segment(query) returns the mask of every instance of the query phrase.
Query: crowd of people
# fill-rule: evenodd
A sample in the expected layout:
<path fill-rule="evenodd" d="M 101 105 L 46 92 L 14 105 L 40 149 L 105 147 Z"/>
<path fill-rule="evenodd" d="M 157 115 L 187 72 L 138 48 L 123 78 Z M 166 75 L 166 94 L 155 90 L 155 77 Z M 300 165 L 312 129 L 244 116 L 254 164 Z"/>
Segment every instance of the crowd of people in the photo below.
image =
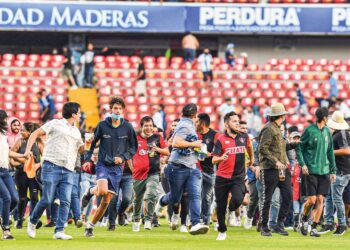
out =
<path fill-rule="evenodd" d="M 250 231 L 254 223 L 262 236 L 287 235 L 289 227 L 306 236 L 318 237 L 322 234 L 333 231 L 333 235 L 342 236 L 347 228 L 350 205 L 350 140 L 349 127 L 342 112 L 337 110 L 331 114 L 326 107 L 317 108 L 314 119 L 317 120 L 301 133 L 296 126 L 286 127 L 285 119 L 288 113 L 282 103 L 273 103 L 268 114 L 268 121 L 260 132 L 253 135 L 242 117 L 228 108 L 223 109 L 223 130 L 218 132 L 211 128 L 210 114 L 198 113 L 197 105 L 190 103 L 182 107 L 182 117 L 173 121 L 169 133 L 165 135 L 166 127 L 160 128 L 164 123 L 157 121 L 162 116 L 154 115 L 162 109 L 156 106 L 153 116 L 147 114 L 139 121 L 139 129 L 135 129 L 124 117 L 126 105 L 121 97 L 112 97 L 110 101 L 110 111 L 94 130 L 81 133 L 78 124 L 81 120 L 81 112 L 79 103 L 68 102 L 63 106 L 62 119 L 49 119 L 41 126 L 31 122 L 21 123 L 17 118 L 9 118 L 4 110 L 0 110 L 0 200 L 2 240 L 14 239 L 10 229 L 10 216 L 14 218 L 16 228 L 22 228 L 27 219 L 27 235 L 35 239 L 37 230 L 44 225 L 41 220 L 45 212 L 48 219 L 44 227 L 55 227 L 53 239 L 69 240 L 73 237 L 64 233 L 67 223 L 74 223 L 77 228 L 85 225 L 85 237 L 93 237 L 95 226 L 108 225 L 108 231 L 114 231 L 117 225 L 132 223 L 132 231 L 151 230 L 160 225 L 159 216 L 166 213 L 170 229 L 194 235 L 207 233 L 211 224 L 218 233 L 217 240 L 225 240 L 227 236 L 227 226 L 242 226 Z M 97 209 L 92 211 L 92 206 L 96 201 Z M 14 168 L 14 177 L 10 174 Z"/>

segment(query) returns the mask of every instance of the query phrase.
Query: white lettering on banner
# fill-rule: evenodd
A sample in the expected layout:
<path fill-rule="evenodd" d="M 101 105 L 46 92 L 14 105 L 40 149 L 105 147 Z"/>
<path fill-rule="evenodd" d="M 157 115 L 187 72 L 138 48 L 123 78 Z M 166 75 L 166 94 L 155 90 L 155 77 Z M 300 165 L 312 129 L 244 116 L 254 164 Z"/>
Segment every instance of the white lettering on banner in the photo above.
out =
<path fill-rule="evenodd" d="M 144 10 L 137 12 L 129 11 L 125 13 L 125 12 L 118 10 L 87 10 L 83 11 L 79 10 L 71 11 L 70 7 L 66 7 L 61 13 L 55 6 L 52 10 L 50 25 L 53 26 L 61 26 L 63 25 L 70 26 L 105 27 L 111 27 L 134 28 L 145 28 L 149 24 L 148 17 L 148 11 Z"/>
<path fill-rule="evenodd" d="M 260 26 L 268 26 L 266 25 L 275 26 L 300 26 L 300 21 L 297 12 L 297 8 L 263 8 L 259 7 L 255 8 L 251 7 L 200 7 L 200 25 L 210 25 L 210 23 L 215 26 L 233 26 L 231 25 L 240 26 L 238 25 L 247 26 L 255 25 Z"/>
<path fill-rule="evenodd" d="M 350 26 L 350 8 L 333 8 L 332 11 L 332 25 L 335 26 L 339 26 L 341 22 L 345 22 L 346 27 L 347 26 Z"/>
<path fill-rule="evenodd" d="M 12 10 L 8 8 L 0 8 L 0 25 L 39 25 L 43 22 L 44 18 L 44 13 L 39 9 L 34 8 L 30 8 L 22 10 L 23 9 L 19 8 L 16 10 Z"/>

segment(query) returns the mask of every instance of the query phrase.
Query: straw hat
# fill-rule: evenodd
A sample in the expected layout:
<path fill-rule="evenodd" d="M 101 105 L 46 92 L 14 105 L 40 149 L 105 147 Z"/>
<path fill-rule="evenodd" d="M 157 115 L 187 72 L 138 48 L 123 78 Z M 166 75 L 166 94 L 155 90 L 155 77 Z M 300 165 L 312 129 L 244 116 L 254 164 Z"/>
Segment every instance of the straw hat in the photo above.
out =
<path fill-rule="evenodd" d="M 285 110 L 285 109 L 284 105 L 281 103 L 276 103 L 271 105 L 271 111 L 269 115 L 270 117 L 279 116 L 285 115 L 289 113 Z"/>
<path fill-rule="evenodd" d="M 327 125 L 330 128 L 336 130 L 344 130 L 349 129 L 349 126 L 345 120 L 344 117 L 343 113 L 340 111 L 335 111 L 330 119 L 328 120 Z"/>

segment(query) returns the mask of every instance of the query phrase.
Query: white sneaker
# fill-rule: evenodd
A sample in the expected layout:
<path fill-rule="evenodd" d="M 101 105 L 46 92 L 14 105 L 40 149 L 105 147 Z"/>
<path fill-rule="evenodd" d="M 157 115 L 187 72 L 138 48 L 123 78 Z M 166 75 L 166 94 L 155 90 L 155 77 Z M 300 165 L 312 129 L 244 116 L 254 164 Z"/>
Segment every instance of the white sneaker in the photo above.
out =
<path fill-rule="evenodd" d="M 197 224 L 196 225 L 191 227 L 190 234 L 195 235 L 202 234 L 206 234 L 208 232 L 209 228 L 207 225 L 204 225 L 199 223 Z"/>
<path fill-rule="evenodd" d="M 58 206 L 60 206 L 60 201 L 57 197 L 54 201 L 54 204 Z"/>
<path fill-rule="evenodd" d="M 228 226 L 230 227 L 234 227 L 235 225 L 235 211 L 231 212 L 229 212 L 228 219 Z"/>
<path fill-rule="evenodd" d="M 223 233 L 219 233 L 217 238 L 216 239 L 217 241 L 221 241 L 226 240 L 226 235 L 227 237 L 226 232 Z"/>
<path fill-rule="evenodd" d="M 36 225 L 33 224 L 29 221 L 31 220 L 28 220 L 27 231 L 27 235 L 31 238 L 35 238 L 36 234 Z"/>
<path fill-rule="evenodd" d="M 242 225 L 241 217 L 240 216 L 236 217 L 235 213 L 234 215 L 234 227 L 241 227 Z"/>
<path fill-rule="evenodd" d="M 176 230 L 177 229 L 179 225 L 180 215 L 178 214 L 173 213 L 171 220 L 171 226 L 172 230 Z"/>
<path fill-rule="evenodd" d="M 102 223 L 101 221 L 100 227 L 107 227 L 108 221 L 108 217 L 105 217 L 102 219 Z"/>
<path fill-rule="evenodd" d="M 161 203 L 160 205 L 160 200 L 166 195 L 161 195 L 163 196 L 160 196 L 156 204 L 155 209 L 154 211 L 157 216 L 158 216 L 162 208 Z"/>
<path fill-rule="evenodd" d="M 133 232 L 139 232 L 140 230 L 140 228 L 141 222 L 133 222 L 132 229 Z"/>
<path fill-rule="evenodd" d="M 152 226 L 151 221 L 145 221 L 144 228 L 146 230 L 152 230 Z"/>
<path fill-rule="evenodd" d="M 215 222 L 214 225 L 214 231 L 218 231 L 219 224 L 217 223 L 219 222 Z"/>
<path fill-rule="evenodd" d="M 252 228 L 252 226 L 253 218 L 250 218 L 246 217 L 244 224 L 244 228 L 248 230 Z"/>
<path fill-rule="evenodd" d="M 187 227 L 185 225 L 181 225 L 180 228 L 180 232 L 183 233 L 188 233 Z"/>
<path fill-rule="evenodd" d="M 66 234 L 62 231 L 63 232 L 58 232 L 54 234 L 53 239 L 58 240 L 58 239 L 65 240 L 72 240 L 72 236 Z"/>

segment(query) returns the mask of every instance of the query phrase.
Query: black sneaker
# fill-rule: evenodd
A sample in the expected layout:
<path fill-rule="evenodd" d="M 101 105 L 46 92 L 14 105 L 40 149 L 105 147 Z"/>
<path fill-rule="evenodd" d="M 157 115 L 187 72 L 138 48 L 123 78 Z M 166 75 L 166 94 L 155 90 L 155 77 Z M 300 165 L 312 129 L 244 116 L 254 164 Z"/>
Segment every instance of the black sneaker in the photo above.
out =
<path fill-rule="evenodd" d="M 7 228 L 3 229 L 2 241 L 3 240 L 12 240 L 16 239 L 12 236 L 10 229 L 11 228 Z"/>
<path fill-rule="evenodd" d="M 261 228 L 262 226 L 260 221 L 258 221 L 256 225 L 256 230 L 257 232 L 261 232 Z"/>
<path fill-rule="evenodd" d="M 90 193 L 90 187 L 85 193 L 82 198 L 82 208 L 88 207 L 86 206 L 88 205 L 90 201 L 93 196 L 94 195 Z"/>
<path fill-rule="evenodd" d="M 320 237 L 321 236 L 317 230 L 318 229 L 315 228 L 311 229 L 310 236 L 313 237 Z"/>
<path fill-rule="evenodd" d="M 271 237 L 272 236 L 271 231 L 267 228 L 261 228 L 261 236 L 267 237 Z"/>
<path fill-rule="evenodd" d="M 272 233 L 274 233 L 279 234 L 284 236 L 288 236 L 290 234 L 284 229 L 284 225 L 283 224 L 279 224 L 271 228 L 272 230 L 271 229 Z"/>
<path fill-rule="evenodd" d="M 56 223 L 52 221 L 51 221 L 47 224 L 43 226 L 47 228 L 55 227 L 56 225 Z"/>
<path fill-rule="evenodd" d="M 327 225 L 327 224 L 323 226 L 319 232 L 319 234 L 322 234 L 320 235 L 328 233 L 334 230 L 334 225 Z"/>
<path fill-rule="evenodd" d="M 115 225 L 109 225 L 107 231 L 115 231 L 116 227 Z"/>
<path fill-rule="evenodd" d="M 23 227 L 23 220 L 18 220 L 16 225 L 16 229 L 22 229 Z"/>
<path fill-rule="evenodd" d="M 94 236 L 93 232 L 93 228 L 86 228 L 85 231 L 85 236 L 88 237 L 93 237 Z"/>
<path fill-rule="evenodd" d="M 122 213 L 118 215 L 118 223 L 120 226 L 124 226 L 126 223 L 126 217 L 125 213 Z"/>
<path fill-rule="evenodd" d="M 345 231 L 346 233 L 347 227 L 344 225 L 338 225 L 337 229 L 336 230 L 332 235 L 335 236 L 340 236 L 344 235 Z"/>
<path fill-rule="evenodd" d="M 300 234 L 302 234 L 303 236 L 307 236 L 308 232 L 308 221 L 300 221 L 299 225 L 299 229 L 298 227 Z"/>
<path fill-rule="evenodd" d="M 41 220 L 40 219 L 36 225 L 36 229 L 37 229 L 41 228 L 43 224 Z"/>

